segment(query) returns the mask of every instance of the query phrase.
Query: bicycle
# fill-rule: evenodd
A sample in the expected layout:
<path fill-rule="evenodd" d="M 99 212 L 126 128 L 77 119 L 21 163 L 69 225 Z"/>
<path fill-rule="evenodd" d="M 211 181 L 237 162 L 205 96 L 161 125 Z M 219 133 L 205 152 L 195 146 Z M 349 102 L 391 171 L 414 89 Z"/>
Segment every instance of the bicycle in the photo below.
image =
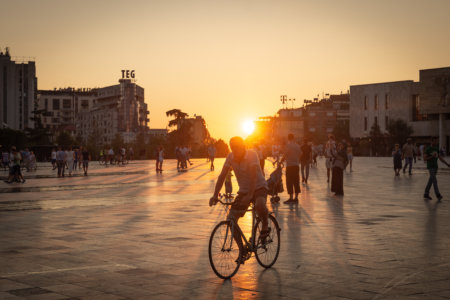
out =
<path fill-rule="evenodd" d="M 270 268 L 276 261 L 278 257 L 280 249 L 280 228 L 276 219 L 273 215 L 273 213 L 269 213 L 268 220 L 269 235 L 265 238 L 260 237 L 262 228 L 262 224 L 260 218 L 256 214 L 253 202 L 247 211 L 252 211 L 252 234 L 248 241 L 242 230 L 234 219 L 228 219 L 217 224 L 211 234 L 208 250 L 210 265 L 217 276 L 223 279 L 228 279 L 234 276 L 243 262 L 251 258 L 253 252 L 257 261 L 263 268 Z M 217 199 L 216 201 L 225 206 L 230 206 L 236 202 L 227 202 Z M 241 246 L 235 241 L 240 238 L 243 242 Z M 233 232 L 238 235 L 233 238 Z"/>

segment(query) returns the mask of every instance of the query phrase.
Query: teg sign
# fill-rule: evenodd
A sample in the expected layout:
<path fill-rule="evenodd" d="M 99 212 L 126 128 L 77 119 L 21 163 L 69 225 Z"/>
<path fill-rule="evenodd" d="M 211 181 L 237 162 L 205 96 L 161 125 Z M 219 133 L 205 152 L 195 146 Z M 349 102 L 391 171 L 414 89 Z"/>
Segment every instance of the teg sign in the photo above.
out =
<path fill-rule="evenodd" d="M 135 77 L 135 70 L 121 70 L 122 74 L 122 79 L 130 79 L 130 78 L 134 79 Z"/>

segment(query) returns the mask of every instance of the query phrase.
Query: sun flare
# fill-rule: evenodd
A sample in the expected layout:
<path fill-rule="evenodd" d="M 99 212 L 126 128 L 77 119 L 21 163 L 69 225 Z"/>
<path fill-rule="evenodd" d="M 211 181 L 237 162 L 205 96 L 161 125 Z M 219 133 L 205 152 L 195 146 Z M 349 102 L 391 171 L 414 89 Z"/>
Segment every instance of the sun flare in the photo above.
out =
<path fill-rule="evenodd" d="M 255 128 L 254 122 L 249 120 L 245 121 L 242 125 L 242 128 L 245 134 L 249 135 L 252 134 Z"/>

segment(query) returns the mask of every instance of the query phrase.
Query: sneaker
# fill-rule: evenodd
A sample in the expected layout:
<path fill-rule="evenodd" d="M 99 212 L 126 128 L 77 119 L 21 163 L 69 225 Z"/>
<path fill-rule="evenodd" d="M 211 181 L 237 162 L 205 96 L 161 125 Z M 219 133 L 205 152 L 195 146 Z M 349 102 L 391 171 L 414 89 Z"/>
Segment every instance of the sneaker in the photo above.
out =
<path fill-rule="evenodd" d="M 443 197 L 442 195 L 438 195 L 437 197 L 438 201 L 439 203 Z"/>
<path fill-rule="evenodd" d="M 425 194 L 424 197 L 425 200 L 432 200 L 432 199 L 429 195 Z"/>
<path fill-rule="evenodd" d="M 298 198 L 296 199 L 289 199 L 285 201 L 284 200 L 284 204 L 291 204 L 298 203 Z"/>

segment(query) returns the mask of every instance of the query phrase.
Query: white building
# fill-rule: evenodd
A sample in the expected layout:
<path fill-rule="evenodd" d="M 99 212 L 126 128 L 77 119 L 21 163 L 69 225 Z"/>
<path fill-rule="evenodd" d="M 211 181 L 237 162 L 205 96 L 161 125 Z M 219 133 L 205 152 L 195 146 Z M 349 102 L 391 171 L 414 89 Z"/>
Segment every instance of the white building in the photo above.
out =
<path fill-rule="evenodd" d="M 34 121 L 30 119 L 33 117 L 33 112 L 35 108 L 37 84 L 35 61 L 24 58 L 20 58 L 15 61 L 11 58 L 7 47 L 5 53 L 0 51 L 0 128 L 10 128 L 16 130 L 23 130 L 27 128 L 34 128 Z"/>
<path fill-rule="evenodd" d="M 144 101 L 144 89 L 136 84 L 132 79 L 120 79 L 119 84 L 95 90 L 97 94 L 94 105 L 90 111 L 81 112 L 77 115 L 76 122 L 76 131 L 86 142 L 91 134 L 98 135 L 98 141 L 100 145 L 106 145 L 111 143 L 116 134 L 120 134 L 126 143 L 134 142 L 139 132 L 145 133 L 148 129 L 148 121 L 149 123 L 147 105 Z"/>
<path fill-rule="evenodd" d="M 410 80 L 404 81 L 379 83 L 360 85 L 354 85 L 350 87 L 350 135 L 354 138 L 363 138 L 368 137 L 372 126 L 376 123 L 378 124 L 382 133 L 387 133 L 388 125 L 390 120 L 401 119 L 408 123 L 413 129 L 413 136 L 420 140 L 424 141 L 431 136 L 441 136 L 441 146 L 449 147 L 450 124 L 450 103 L 446 106 L 440 97 L 431 97 L 435 92 L 431 83 L 439 81 L 444 75 L 443 83 L 446 75 L 450 84 L 450 68 L 420 70 L 420 82 L 415 82 Z M 427 110 L 422 106 L 426 104 Z M 450 94 L 450 87 L 447 92 Z M 434 89 L 438 89 L 435 85 Z"/>

